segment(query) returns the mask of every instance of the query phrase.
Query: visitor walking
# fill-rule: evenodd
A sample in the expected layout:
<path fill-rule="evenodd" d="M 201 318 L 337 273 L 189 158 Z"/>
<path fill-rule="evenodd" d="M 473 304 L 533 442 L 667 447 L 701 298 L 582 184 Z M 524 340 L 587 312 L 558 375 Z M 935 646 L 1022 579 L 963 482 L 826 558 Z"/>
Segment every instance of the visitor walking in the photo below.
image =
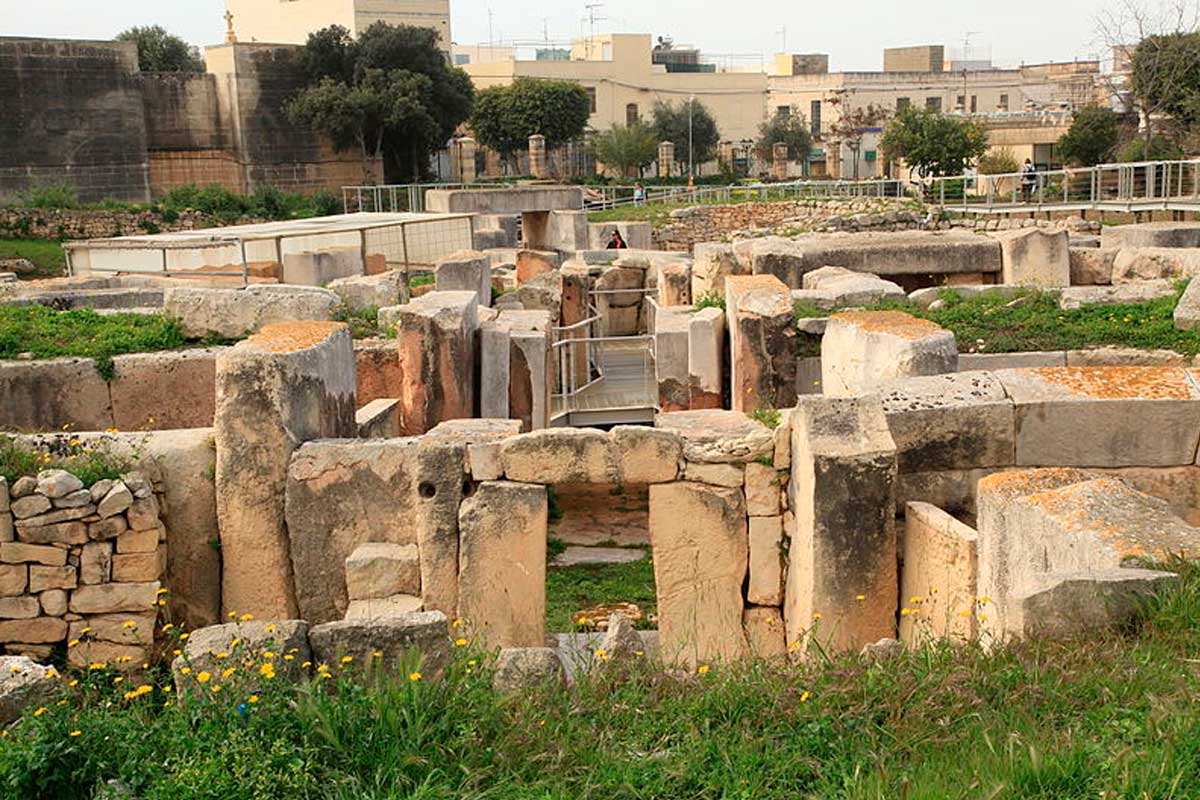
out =
<path fill-rule="evenodd" d="M 618 229 L 614 229 L 613 233 L 607 246 L 607 249 L 627 249 L 628 245 L 622 237 Z"/>
<path fill-rule="evenodd" d="M 1024 163 L 1021 169 L 1021 184 L 1023 199 L 1026 203 L 1031 202 L 1033 193 L 1037 183 L 1037 178 L 1036 169 L 1031 160 L 1027 158 Z"/>
<path fill-rule="evenodd" d="M 646 197 L 646 190 L 640 182 L 635 185 L 633 197 L 635 206 L 641 206 L 645 205 Z"/>

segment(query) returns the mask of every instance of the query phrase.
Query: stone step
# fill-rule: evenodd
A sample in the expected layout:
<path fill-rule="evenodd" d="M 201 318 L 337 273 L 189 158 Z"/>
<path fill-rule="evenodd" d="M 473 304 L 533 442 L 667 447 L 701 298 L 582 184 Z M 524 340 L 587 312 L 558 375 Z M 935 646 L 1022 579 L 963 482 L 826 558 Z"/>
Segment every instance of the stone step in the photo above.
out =
<path fill-rule="evenodd" d="M 606 565 L 633 563 L 643 560 L 646 556 L 645 550 L 635 548 L 573 546 L 569 546 L 562 552 L 555 556 L 551 562 L 550 567 L 564 567 L 593 564 Z"/>

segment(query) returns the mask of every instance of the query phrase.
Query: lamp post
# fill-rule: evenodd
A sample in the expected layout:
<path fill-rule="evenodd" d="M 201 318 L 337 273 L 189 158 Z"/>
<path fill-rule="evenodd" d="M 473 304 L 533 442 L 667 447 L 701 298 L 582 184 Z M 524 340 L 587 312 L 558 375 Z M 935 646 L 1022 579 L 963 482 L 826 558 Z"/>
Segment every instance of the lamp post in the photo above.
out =
<path fill-rule="evenodd" d="M 693 144 L 693 116 L 695 99 L 694 95 L 689 97 L 688 110 L 688 150 L 689 172 L 689 177 L 694 177 Z"/>

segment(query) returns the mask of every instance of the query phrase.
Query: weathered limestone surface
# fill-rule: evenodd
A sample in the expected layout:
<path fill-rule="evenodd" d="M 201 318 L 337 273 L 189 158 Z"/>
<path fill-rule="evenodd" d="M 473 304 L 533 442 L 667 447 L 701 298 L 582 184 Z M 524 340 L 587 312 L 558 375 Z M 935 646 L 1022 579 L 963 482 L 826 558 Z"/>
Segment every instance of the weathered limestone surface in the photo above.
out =
<path fill-rule="evenodd" d="M 407 273 L 399 270 L 389 270 L 376 275 L 361 275 L 342 278 L 330 281 L 327 288 L 336 293 L 345 307 L 352 310 L 360 310 L 377 309 L 402 304 L 408 301 L 409 290 Z"/>
<path fill-rule="evenodd" d="M 1071 276 L 1068 233 L 1064 230 L 1052 231 L 1041 228 L 1024 228 L 992 234 L 1000 243 L 1002 267 L 1002 284 L 1027 285 L 1045 288 L 1067 287 L 1071 285 Z"/>
<path fill-rule="evenodd" d="M 342 620 L 314 626 L 308 633 L 314 662 L 332 665 L 340 663 L 343 657 L 349 656 L 356 670 L 379 669 L 385 673 L 400 674 L 408 680 L 413 654 L 419 654 L 418 669 L 422 680 L 437 680 L 450 660 L 449 626 L 446 616 L 439 611 L 423 611 L 398 616 L 365 620 Z"/>
<path fill-rule="evenodd" d="M 444 420 L 474 417 L 475 339 L 478 326 L 477 299 L 474 291 L 432 292 L 399 307 L 397 326 L 397 343 L 403 382 L 399 395 L 403 429 L 408 435 L 420 435 Z"/>
<path fill-rule="evenodd" d="M 486 254 L 475 251 L 461 251 L 437 262 L 434 266 L 437 291 L 470 291 L 476 293 L 478 306 L 491 307 L 491 296 L 492 276 L 490 259 Z"/>
<path fill-rule="evenodd" d="M 822 386 L 825 394 L 837 397 L 852 396 L 875 390 L 890 379 L 957 372 L 958 365 L 957 346 L 954 335 L 933 323 L 896 311 L 839 312 L 831 317 L 822 341 Z"/>
<path fill-rule="evenodd" d="M 1111 226 L 1104 227 L 1101 233 L 1102 247 L 1109 248 L 1200 248 L 1200 224 L 1193 222 L 1151 222 L 1146 223 Z"/>
<path fill-rule="evenodd" d="M 994 373 L 1014 403 L 1016 415 L 1016 466 L 1174 466 L 1194 463 L 1200 430 L 1200 394 L 1185 369 L 1169 367 L 1067 367 L 1023 370 L 1004 370 Z"/>
<path fill-rule="evenodd" d="M 655 267 L 657 274 L 658 302 L 663 307 L 692 306 L 691 271 L 689 264 L 682 262 L 660 262 Z"/>
<path fill-rule="evenodd" d="M 296 452 L 287 471 L 286 516 L 299 616 L 317 624 L 342 618 L 348 606 L 345 562 L 360 546 L 370 543 L 401 546 L 417 544 L 419 527 L 414 521 L 420 500 L 417 455 L 419 444 L 415 439 L 384 440 L 325 440 L 306 443 Z M 416 586 L 407 588 L 412 594 L 420 594 L 419 574 Z"/>
<path fill-rule="evenodd" d="M 654 365 L 658 394 L 659 408 L 663 411 L 673 411 L 688 410 L 691 406 L 689 383 L 689 339 L 692 314 L 690 309 L 676 309 L 660 307 L 656 311 L 654 323 Z"/>
<path fill-rule="evenodd" d="M 415 544 L 403 545 L 375 542 L 359 545 L 345 561 L 347 591 L 350 600 L 375 600 L 403 594 L 418 597 L 420 593 L 420 572 L 418 548 Z"/>
<path fill-rule="evenodd" d="M 179 319 L 187 336 L 200 339 L 211 333 L 224 338 L 237 338 L 257 331 L 270 324 L 292 321 L 329 321 L 341 299 L 335 292 L 313 286 L 273 285 L 252 285 L 243 289 L 196 288 L 192 287 L 168 288 L 164 294 L 163 312 Z"/>
<path fill-rule="evenodd" d="M 395 438 L 400 435 L 400 417 L 399 400 L 392 398 L 380 398 L 371 401 L 357 410 L 355 416 L 356 431 L 359 438 L 366 439 L 380 439 Z"/>
<path fill-rule="evenodd" d="M 543 647 L 532 647 L 528 648 L 508 648 L 501 650 L 497 660 L 493 680 L 493 687 L 500 693 L 515 692 L 543 687 L 548 684 L 560 686 L 566 684 L 566 673 L 563 663 L 555 649 Z"/>
<path fill-rule="evenodd" d="M 655 420 L 655 427 L 675 434 L 683 440 L 682 454 L 686 461 L 702 464 L 741 464 L 774 454 L 774 435 L 770 428 L 742 413 L 727 410 L 714 409 L 657 414 Z"/>
<path fill-rule="evenodd" d="M 473 494 L 464 499 L 459 514 L 460 544 L 458 586 L 458 611 L 470 631 L 491 647 L 538 647 L 544 644 L 547 496 L 546 487 L 497 481 L 481 483 Z"/>
<path fill-rule="evenodd" d="M 354 437 L 355 385 L 353 348 L 348 327 L 344 324 L 310 322 L 273 325 L 222 354 L 218 361 L 215 429 L 217 508 L 223 559 L 222 596 L 225 608 L 262 617 L 292 618 L 297 610 L 284 508 L 289 460 L 293 451 L 306 441 L 319 438 Z"/>
<path fill-rule="evenodd" d="M 887 300 L 905 300 L 906 294 L 898 284 L 884 280 L 873 274 L 850 270 L 840 267 L 827 266 L 814 270 L 803 275 L 803 288 L 792 291 L 792 300 L 814 304 L 827 309 L 871 305 Z"/>
<path fill-rule="evenodd" d="M 747 655 L 748 647 L 742 625 L 742 585 L 747 575 L 748 551 L 745 509 L 741 491 L 696 483 L 676 482 L 650 486 L 650 536 L 655 555 L 654 564 L 657 591 L 661 654 L 665 662 L 691 667 L 714 661 L 734 661 Z"/>
<path fill-rule="evenodd" d="M 879 390 L 890 431 L 897 449 L 900 472 L 917 472 L 1013 465 L 1015 457 L 1014 407 L 1000 382 L 986 372 L 963 372 L 952 374 L 910 378 L 886 384 Z"/>
<path fill-rule="evenodd" d="M 504 473 L 509 480 L 547 484 L 572 483 L 611 483 L 615 484 L 658 483 L 675 480 L 682 446 L 678 437 L 667 432 L 635 426 L 619 426 L 609 433 L 591 429 L 556 428 L 513 437 L 501 443 Z"/>
<path fill-rule="evenodd" d="M 1106 305 L 1139 304 L 1174 296 L 1175 290 L 1173 282 L 1163 279 L 1142 282 L 1122 284 L 1111 286 L 1083 286 L 1064 288 L 1059 297 L 1058 306 L 1064 310 L 1074 310 L 1091 305 Z"/>
<path fill-rule="evenodd" d="M 1058 572 L 1039 577 L 1025 590 L 1013 597 L 1009 634 L 1021 638 L 1061 638 L 1127 630 L 1150 599 L 1176 580 L 1177 576 L 1168 572 L 1142 569 L 1118 568 L 1083 573 L 1071 572 Z"/>
<path fill-rule="evenodd" d="M 302 620 L 251 620 L 210 626 L 191 631 L 182 653 L 171 663 L 178 692 L 183 697 L 186 687 L 197 686 L 195 676 L 202 672 L 219 673 L 233 662 L 239 662 L 249 654 L 264 650 L 277 653 L 276 668 L 283 677 L 295 679 L 301 677 L 307 671 L 301 665 L 313 659 L 309 644 L 309 624 Z M 281 657 L 288 653 L 294 658 L 286 660 Z"/>
<path fill-rule="evenodd" d="M 700 243 L 695 246 L 693 257 L 691 288 L 693 300 L 697 301 L 706 295 L 712 294 L 719 297 L 724 297 L 726 278 L 731 275 L 746 274 L 747 270 L 742 265 L 737 258 L 732 245 L 721 243 Z"/>
<path fill-rule="evenodd" d="M 94 358 L 66 358 L 32 362 L 0 362 L 0 397 L 4 397 L 5 405 L 2 413 L 5 427 L 22 431 L 56 430 L 67 424 L 90 430 L 103 430 L 112 426 L 112 408 L 109 386 L 96 370 Z"/>
<path fill-rule="evenodd" d="M 1200 330 L 1200 280 L 1192 280 L 1181 296 L 1173 313 L 1174 325 L 1178 330 Z"/>
<path fill-rule="evenodd" d="M 722 407 L 722 398 L 725 370 L 724 366 L 725 314 L 721 308 L 709 307 L 691 314 L 688 329 L 688 384 L 690 409 L 718 409 Z"/>
<path fill-rule="evenodd" d="M 785 408 L 793 405 L 796 397 L 795 360 L 796 332 L 793 304 L 786 285 L 771 275 L 728 277 L 725 282 L 726 312 L 729 324 L 731 383 L 731 408 L 736 411 L 751 411 L 766 406 Z"/>
<path fill-rule="evenodd" d="M 895 635 L 896 600 L 898 589 L 894 500 L 897 471 L 896 451 L 882 406 L 877 398 L 839 399 L 816 397 L 803 399 L 792 413 L 792 470 L 789 505 L 796 515 L 796 531 L 791 540 L 784 609 L 788 642 L 805 642 L 812 638 L 833 650 L 857 650 L 866 644 Z"/>
<path fill-rule="evenodd" d="M 743 625 L 751 657 L 759 659 L 781 659 L 786 657 L 787 653 L 786 633 L 782 613 L 779 608 L 750 606 L 743 612 Z"/>
<path fill-rule="evenodd" d="M 197 348 L 187 350 L 156 353 L 141 353 L 118 356 L 113 359 L 115 377 L 109 384 L 112 404 L 113 424 L 109 426 L 121 430 L 165 430 L 210 427 L 213 419 L 215 363 L 219 348 Z"/>
<path fill-rule="evenodd" d="M 511 418 L 520 420 L 526 430 L 539 430 L 549 426 L 551 396 L 555 376 L 553 360 L 557 353 L 552 348 L 552 329 L 554 322 L 549 312 L 542 310 L 503 310 L 496 320 L 484 323 L 481 332 L 480 402 L 483 415 L 489 418 Z"/>
<path fill-rule="evenodd" d="M 753 604 L 767 606 L 781 606 L 783 599 L 783 529 L 781 516 L 756 517 L 752 515 L 749 519 L 749 579 L 747 591 L 747 601 Z"/>
<path fill-rule="evenodd" d="M 978 561 L 977 532 L 935 506 L 921 502 L 910 502 L 905 509 L 905 525 L 899 602 L 909 611 L 901 614 L 899 626 L 900 639 L 906 643 L 921 644 L 931 639 L 946 638 L 958 641 L 971 641 L 977 636 Z"/>
<path fill-rule="evenodd" d="M 1119 250 L 1110 248 L 1070 247 L 1069 256 L 1071 279 L 1071 286 L 1100 285 L 1107 285 L 1112 282 L 1114 262 Z"/>
<path fill-rule="evenodd" d="M 460 506 L 463 501 L 468 445 L 461 441 L 426 436 L 421 438 L 417 453 L 417 474 L 421 477 L 416 490 L 419 498 L 416 518 L 417 526 L 417 542 L 420 555 L 422 598 L 425 609 L 441 611 L 448 616 L 456 616 L 458 607 L 459 542 L 460 538 L 459 525 Z"/>
<path fill-rule="evenodd" d="M 1000 249 L 997 243 L 987 237 L 957 230 L 933 232 L 915 231 L 868 233 L 813 234 L 800 237 L 795 240 L 804 256 L 808 269 L 827 266 L 834 266 L 884 276 L 921 275 L 935 274 L 952 276 L 962 274 L 997 273 L 1001 271 Z M 799 281 L 787 285 L 799 289 Z"/>
<path fill-rule="evenodd" d="M 19 719 L 28 708 L 47 703 L 59 685 L 60 680 L 52 668 L 39 664 L 29 658 L 22 656 L 0 656 L 0 725 L 7 726 Z"/>
<path fill-rule="evenodd" d="M 1193 277 L 1200 274 L 1200 254 L 1194 249 L 1159 247 L 1126 247 L 1118 251 L 1113 263 L 1112 283 L 1117 284 L 1167 278 Z"/>

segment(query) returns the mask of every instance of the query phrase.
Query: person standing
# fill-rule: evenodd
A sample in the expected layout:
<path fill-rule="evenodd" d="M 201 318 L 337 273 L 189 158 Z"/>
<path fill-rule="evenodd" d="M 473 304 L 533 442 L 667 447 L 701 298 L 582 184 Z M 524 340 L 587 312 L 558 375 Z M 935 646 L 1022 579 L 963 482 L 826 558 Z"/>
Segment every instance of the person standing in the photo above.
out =
<path fill-rule="evenodd" d="M 646 191 L 642 184 L 639 182 L 635 185 L 633 197 L 635 206 L 643 206 L 646 201 Z"/>
<path fill-rule="evenodd" d="M 1027 158 L 1024 163 L 1021 169 L 1021 183 L 1023 199 L 1026 203 L 1031 202 L 1033 193 L 1037 183 L 1037 178 L 1036 169 L 1031 160 Z"/>
<path fill-rule="evenodd" d="M 606 249 L 627 249 L 628 245 L 627 244 L 621 235 L 618 229 L 614 229 L 612 235 Z"/>

